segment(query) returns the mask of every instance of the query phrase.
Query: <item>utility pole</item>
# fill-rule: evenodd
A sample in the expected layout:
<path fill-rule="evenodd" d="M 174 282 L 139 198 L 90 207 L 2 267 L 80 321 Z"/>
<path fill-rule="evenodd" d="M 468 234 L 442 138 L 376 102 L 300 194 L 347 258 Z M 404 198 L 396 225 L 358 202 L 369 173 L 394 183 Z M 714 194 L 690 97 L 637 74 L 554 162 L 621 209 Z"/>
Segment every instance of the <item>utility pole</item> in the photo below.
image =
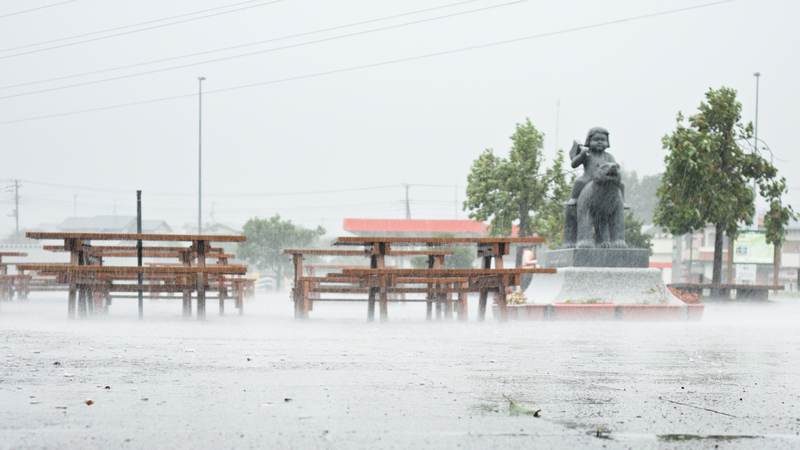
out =
<path fill-rule="evenodd" d="M 198 78 L 198 234 L 202 234 L 202 83 L 206 78 L 202 76 Z"/>
<path fill-rule="evenodd" d="M 410 185 L 406 183 L 403 184 L 403 185 L 405 189 L 405 201 L 406 219 L 411 219 L 410 201 L 409 194 L 409 189 Z"/>
<path fill-rule="evenodd" d="M 754 141 L 753 152 L 758 154 L 758 121 L 759 99 L 760 72 L 756 72 L 753 74 L 756 80 L 756 89 L 755 112 Z M 756 208 L 757 200 L 757 183 L 755 179 L 754 178 L 753 182 L 754 208 L 753 229 L 758 229 Z"/>

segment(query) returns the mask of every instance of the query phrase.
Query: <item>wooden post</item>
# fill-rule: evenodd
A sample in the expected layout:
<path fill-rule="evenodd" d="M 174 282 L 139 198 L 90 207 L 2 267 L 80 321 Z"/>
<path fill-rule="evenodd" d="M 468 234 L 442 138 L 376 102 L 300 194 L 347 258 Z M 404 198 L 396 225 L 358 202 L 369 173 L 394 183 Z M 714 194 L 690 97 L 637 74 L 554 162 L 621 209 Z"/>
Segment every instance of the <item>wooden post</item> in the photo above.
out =
<path fill-rule="evenodd" d="M 197 320 L 205 320 L 205 303 L 206 275 L 202 272 L 198 272 L 196 277 L 197 285 Z M 206 267 L 206 254 L 208 242 L 204 240 L 196 240 L 194 243 L 197 254 L 197 266 L 203 269 Z"/>
<path fill-rule="evenodd" d="M 496 298 L 496 302 L 498 306 L 499 314 L 499 319 L 502 323 L 508 320 L 507 301 L 506 287 L 509 285 L 508 281 L 507 276 L 502 276 L 499 284 Z"/>
<path fill-rule="evenodd" d="M 137 275 L 138 296 L 138 316 L 139 320 L 143 320 L 143 292 L 142 288 L 143 282 L 143 273 L 139 272 Z M 141 196 L 141 190 L 137 190 L 137 234 L 142 234 L 142 219 Z M 137 265 L 140 269 L 143 264 L 143 254 L 142 239 L 137 239 Z"/>
<path fill-rule="evenodd" d="M 458 315 L 458 319 L 462 321 L 468 321 L 468 294 L 467 290 L 469 287 L 469 281 L 462 283 L 462 288 L 464 291 L 458 293 L 459 305 Z"/>
<path fill-rule="evenodd" d="M 292 254 L 294 270 L 294 284 L 293 295 L 295 314 L 296 319 L 302 318 L 302 311 L 305 293 L 300 281 L 300 280 L 303 275 L 303 255 L 299 253 Z"/>
<path fill-rule="evenodd" d="M 478 321 L 484 321 L 486 312 L 488 296 L 488 290 L 485 288 L 481 288 L 479 292 L 479 300 Z M 482 265 L 484 269 L 490 269 L 492 257 L 490 256 L 483 256 L 483 265 Z"/>
<path fill-rule="evenodd" d="M 239 315 L 243 315 L 244 287 L 244 281 L 239 281 L 237 286 L 235 290 L 237 306 L 239 311 Z"/>
<path fill-rule="evenodd" d="M 388 320 L 388 306 L 387 283 L 387 277 L 384 277 L 379 290 L 380 300 L 380 319 L 383 323 Z M 389 249 L 389 244 L 385 243 L 379 243 L 378 248 L 379 252 L 377 262 L 378 268 L 383 269 L 385 266 L 385 256 Z"/>
<path fill-rule="evenodd" d="M 185 275 L 179 278 L 180 282 L 185 286 L 182 292 L 182 316 L 186 319 L 191 318 L 192 314 L 192 294 L 191 289 L 186 288 L 189 284 L 191 279 L 190 275 Z M 192 258 L 190 249 L 182 252 L 180 257 L 182 262 L 185 267 L 191 267 L 191 262 Z"/>
<path fill-rule="evenodd" d="M 434 298 L 433 286 L 430 282 L 428 285 L 428 290 L 426 296 L 426 320 L 432 320 L 432 309 Z M 437 263 L 436 259 L 434 255 L 428 255 L 428 263 L 427 265 L 429 269 L 435 268 Z"/>
<path fill-rule="evenodd" d="M 69 284 L 68 305 L 68 316 L 70 319 L 74 319 L 76 315 L 77 285 L 74 281 L 74 277 L 72 274 L 68 274 L 69 278 L 68 280 Z M 65 248 L 70 251 L 70 265 L 80 265 L 79 241 L 75 239 L 65 239 Z"/>
<path fill-rule="evenodd" d="M 369 322 L 374 321 L 375 315 L 375 302 L 377 294 L 378 288 L 370 287 L 368 295 L 368 315 L 367 319 Z M 378 257 L 374 252 L 370 257 L 370 268 L 374 269 L 378 267 Z"/>

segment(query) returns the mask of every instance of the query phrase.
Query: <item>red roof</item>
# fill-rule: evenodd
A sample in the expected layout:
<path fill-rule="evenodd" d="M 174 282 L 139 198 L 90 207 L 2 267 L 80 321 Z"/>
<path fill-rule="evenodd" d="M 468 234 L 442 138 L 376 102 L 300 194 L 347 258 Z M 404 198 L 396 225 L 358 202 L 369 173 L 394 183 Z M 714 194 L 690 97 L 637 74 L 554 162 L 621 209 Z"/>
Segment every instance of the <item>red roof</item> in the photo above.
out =
<path fill-rule="evenodd" d="M 652 261 L 648 264 L 650 268 L 658 268 L 663 269 L 672 268 L 672 263 L 670 262 L 656 262 Z"/>
<path fill-rule="evenodd" d="M 355 233 L 456 233 L 466 233 L 484 235 L 488 234 L 487 226 L 480 221 L 466 220 L 388 219 L 371 219 L 345 218 L 343 221 L 343 229 L 348 232 Z"/>

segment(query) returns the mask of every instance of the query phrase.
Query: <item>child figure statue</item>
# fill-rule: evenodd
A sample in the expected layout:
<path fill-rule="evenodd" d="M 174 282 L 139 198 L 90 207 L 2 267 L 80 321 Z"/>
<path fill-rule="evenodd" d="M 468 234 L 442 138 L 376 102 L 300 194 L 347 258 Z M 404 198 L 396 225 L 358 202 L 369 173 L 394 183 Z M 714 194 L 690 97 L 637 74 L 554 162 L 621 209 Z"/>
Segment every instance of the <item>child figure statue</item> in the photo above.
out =
<path fill-rule="evenodd" d="M 563 242 L 563 248 L 574 248 L 576 244 L 577 232 L 577 203 L 581 192 L 586 185 L 593 180 L 599 168 L 605 163 L 616 164 L 614 157 L 605 150 L 609 147 L 609 133 L 604 127 L 593 127 L 588 132 L 583 146 L 575 140 L 569 153 L 572 168 L 583 165 L 583 174 L 575 180 L 570 198 L 565 205 L 565 220 Z M 620 189 L 624 199 L 624 188 L 620 183 Z"/>

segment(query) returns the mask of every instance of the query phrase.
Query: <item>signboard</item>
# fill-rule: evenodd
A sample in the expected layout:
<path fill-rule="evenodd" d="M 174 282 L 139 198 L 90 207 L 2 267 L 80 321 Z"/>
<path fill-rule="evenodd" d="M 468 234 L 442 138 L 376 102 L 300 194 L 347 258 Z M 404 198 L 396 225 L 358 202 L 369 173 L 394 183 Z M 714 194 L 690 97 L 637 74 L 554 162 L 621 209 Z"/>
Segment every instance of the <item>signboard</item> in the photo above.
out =
<path fill-rule="evenodd" d="M 734 264 L 772 264 L 774 251 L 772 245 L 766 242 L 764 233 L 749 231 L 743 231 L 736 239 L 734 247 Z"/>
<path fill-rule="evenodd" d="M 735 275 L 737 283 L 746 284 L 755 284 L 756 280 L 757 268 L 757 264 L 738 264 L 735 266 L 736 270 Z"/>

